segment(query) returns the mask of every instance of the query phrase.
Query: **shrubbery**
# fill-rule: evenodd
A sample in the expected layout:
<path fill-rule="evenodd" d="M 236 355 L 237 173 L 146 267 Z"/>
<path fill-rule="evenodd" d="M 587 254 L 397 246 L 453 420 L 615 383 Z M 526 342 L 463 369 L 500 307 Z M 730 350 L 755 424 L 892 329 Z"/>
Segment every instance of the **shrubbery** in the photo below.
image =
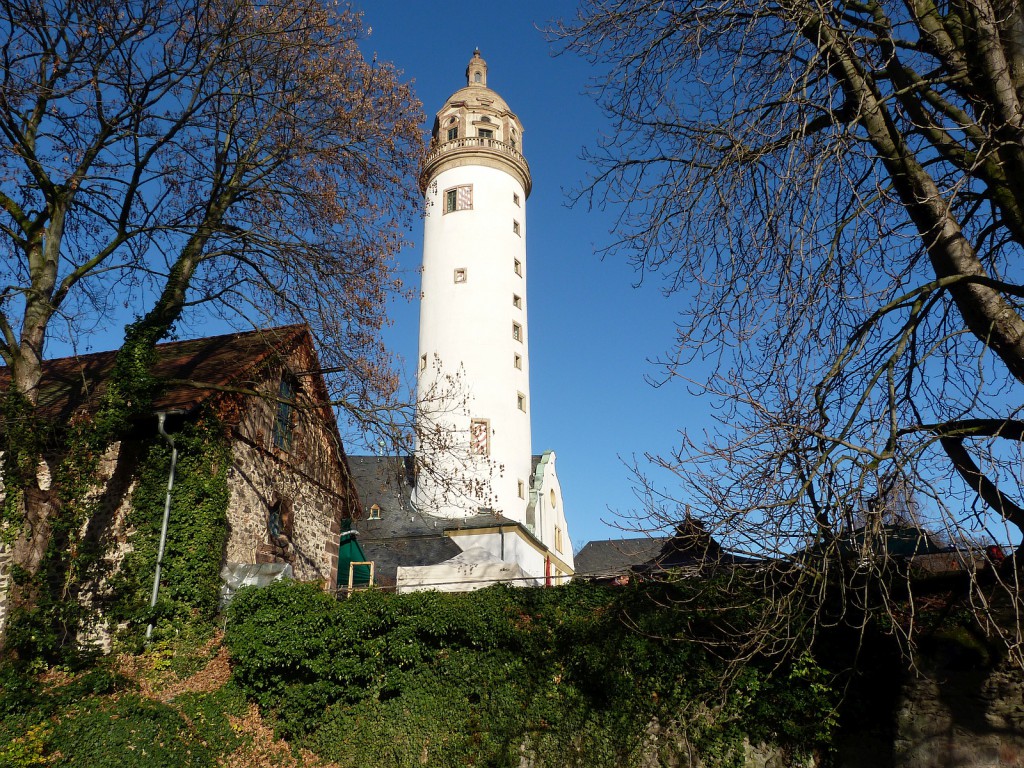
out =
<path fill-rule="evenodd" d="M 58 766 L 90 768 L 133 768 L 140 765 L 165 767 L 214 766 L 218 757 L 229 753 L 241 742 L 226 716 L 244 714 L 247 704 L 239 688 L 231 683 L 208 693 L 181 694 L 171 705 L 143 696 L 133 681 L 117 673 L 105 661 L 90 670 L 62 680 L 43 682 L 10 664 L 0 669 L 0 768 L 28 768 L 32 766 Z"/>
<path fill-rule="evenodd" d="M 727 665 L 688 638 L 697 613 L 663 607 L 684 585 L 620 589 L 580 586 L 538 591 L 496 587 L 469 594 L 420 593 L 400 596 L 365 591 L 338 603 L 312 585 L 282 583 L 239 593 L 230 611 L 226 640 L 231 650 L 236 681 L 274 720 L 281 734 L 342 765 L 518 766 L 523 753 L 534 753 L 548 766 L 629 766 L 653 752 L 681 754 L 693 746 L 709 764 L 741 764 L 743 741 L 775 741 L 797 754 L 826 746 L 834 724 L 835 695 L 826 674 L 808 654 L 794 660 L 760 660 L 745 665 L 727 690 L 722 687 Z"/>
<path fill-rule="evenodd" d="M 536 766 L 603 768 L 682 762 L 692 749 L 708 767 L 742 765 L 744 741 L 774 743 L 796 756 L 827 747 L 834 728 L 835 693 L 829 677 L 808 653 L 792 659 L 757 659 L 731 668 L 692 637 L 728 643 L 728 629 L 745 620 L 745 608 L 724 609 L 712 581 L 606 589 L 584 585 L 545 590 L 496 587 L 469 594 L 421 593 L 399 596 L 368 590 L 340 603 L 313 584 L 282 583 L 239 592 L 229 612 L 226 636 L 233 667 L 231 682 L 167 698 L 144 694 L 156 682 L 161 686 L 199 673 L 216 653 L 216 644 L 198 644 L 192 634 L 153 644 L 142 657 L 102 660 L 83 673 L 38 675 L 10 666 L 0 669 L 0 766 L 212 766 L 248 743 L 231 717 L 245 717 L 250 697 L 293 748 L 305 747 L 343 766 L 368 767 L 481 765 L 518 768 L 524 756 Z"/>

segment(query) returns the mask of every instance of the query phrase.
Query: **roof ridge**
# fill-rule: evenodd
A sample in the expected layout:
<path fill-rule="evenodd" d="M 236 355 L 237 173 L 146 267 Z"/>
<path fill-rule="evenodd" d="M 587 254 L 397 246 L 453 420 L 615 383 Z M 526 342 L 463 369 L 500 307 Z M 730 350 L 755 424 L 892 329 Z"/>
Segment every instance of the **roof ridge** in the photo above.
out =
<path fill-rule="evenodd" d="M 307 329 L 309 325 L 303 322 L 246 331 L 236 331 L 210 336 L 203 336 L 187 339 L 180 339 L 172 341 L 160 342 L 155 345 L 154 349 L 167 349 L 175 346 L 199 342 L 211 342 L 232 337 L 241 338 L 254 335 L 287 332 L 295 332 Z M 118 353 L 122 347 L 81 354 L 75 354 L 54 358 L 44 358 L 42 362 L 44 366 L 48 363 L 69 360 L 85 360 Z M 7 366 L 0 366 L 1 370 Z"/>

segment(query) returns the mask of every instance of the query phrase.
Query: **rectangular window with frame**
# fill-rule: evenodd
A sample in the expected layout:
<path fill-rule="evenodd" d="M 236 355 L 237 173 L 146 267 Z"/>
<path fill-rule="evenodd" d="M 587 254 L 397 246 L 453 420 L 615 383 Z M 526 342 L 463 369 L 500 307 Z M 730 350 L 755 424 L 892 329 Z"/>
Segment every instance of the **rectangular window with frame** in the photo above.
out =
<path fill-rule="evenodd" d="M 286 374 L 280 379 L 278 398 L 272 435 L 274 446 L 284 451 L 290 451 L 293 440 L 293 421 L 295 410 L 295 382 Z"/>
<path fill-rule="evenodd" d="M 514 261 L 514 271 L 516 275 L 522 277 L 523 273 L 522 262 L 516 258 Z"/>
<path fill-rule="evenodd" d="M 512 336 L 515 341 L 523 341 L 523 332 L 522 327 L 519 323 L 513 322 L 512 327 Z"/>
<path fill-rule="evenodd" d="M 481 138 L 492 139 L 494 135 L 494 131 L 491 129 L 478 129 L 478 136 Z"/>
<path fill-rule="evenodd" d="M 458 127 L 452 127 L 447 130 L 447 140 L 450 141 L 454 140 L 458 138 Z"/>
<path fill-rule="evenodd" d="M 517 491 L 519 499 L 525 499 L 525 484 L 523 480 L 517 480 Z"/>
<path fill-rule="evenodd" d="M 520 224 L 517 220 L 513 220 L 513 233 L 517 235 L 521 236 L 521 231 Z"/>
<path fill-rule="evenodd" d="M 472 419 L 470 426 L 470 450 L 472 455 L 483 456 L 489 456 L 489 432 L 490 434 L 489 421 L 486 419 Z"/>
<path fill-rule="evenodd" d="M 518 309 L 522 309 L 522 299 L 519 295 L 513 294 L 513 306 Z"/>
<path fill-rule="evenodd" d="M 420 358 L 420 370 L 422 371 L 426 370 L 427 366 L 427 354 L 422 354 Z"/>
<path fill-rule="evenodd" d="M 455 268 L 454 273 L 454 280 L 455 284 L 467 282 L 467 268 Z"/>
<path fill-rule="evenodd" d="M 445 214 L 457 211 L 472 209 L 472 185 L 463 185 L 445 190 L 444 195 L 444 212 Z"/>
<path fill-rule="evenodd" d="M 517 408 L 521 411 L 526 412 L 526 396 L 522 393 L 517 393 Z"/>
<path fill-rule="evenodd" d="M 522 370 L 522 357 L 519 353 L 514 353 L 514 368 L 519 369 L 517 370 Z"/>
<path fill-rule="evenodd" d="M 560 527 L 555 526 L 554 533 L 554 544 L 556 551 L 561 552 L 563 547 L 562 535 L 562 531 Z"/>
<path fill-rule="evenodd" d="M 517 207 L 521 205 L 520 201 L 520 197 L 517 192 L 516 194 L 514 191 L 513 196 L 513 201 L 514 203 Z"/>

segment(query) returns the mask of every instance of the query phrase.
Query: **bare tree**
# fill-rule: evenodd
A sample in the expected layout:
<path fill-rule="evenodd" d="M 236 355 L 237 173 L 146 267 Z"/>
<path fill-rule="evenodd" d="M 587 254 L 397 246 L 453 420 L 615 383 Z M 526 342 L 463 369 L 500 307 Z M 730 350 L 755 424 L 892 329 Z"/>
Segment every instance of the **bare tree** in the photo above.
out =
<path fill-rule="evenodd" d="M 995 0 L 932 2 L 749 0 L 712 4 L 682 0 L 585 0 L 576 20 L 554 30 L 562 45 L 600 67 L 593 93 L 612 121 L 611 135 L 587 153 L 596 171 L 580 194 L 581 200 L 620 211 L 608 252 L 627 255 L 643 275 L 657 274 L 682 304 L 677 346 L 664 362 L 664 376 L 686 378 L 712 397 L 721 427 L 713 434 L 687 434 L 675 455 L 650 458 L 682 479 L 728 544 L 790 555 L 810 540 L 828 548 L 847 524 L 851 511 L 886 495 L 885 480 L 898 477 L 905 492 L 921 502 L 916 512 L 957 540 L 982 535 L 1019 542 L 1024 520 L 1022 502 L 1024 343 L 1024 110 L 1024 11 L 1018 3 Z M 1015 601 L 1019 593 L 1016 574 L 1000 576 Z"/>
<path fill-rule="evenodd" d="M 71 527 L 82 510 L 81 493 L 100 453 L 132 416 L 145 410 L 153 385 L 147 374 L 153 347 L 178 321 L 220 315 L 242 325 L 302 321 L 310 323 L 337 402 L 365 423 L 393 410 L 397 382 L 379 338 L 389 292 L 398 286 L 390 265 L 415 206 L 415 175 L 422 150 L 420 104 L 392 66 L 365 59 L 358 46 L 363 30 L 359 13 L 315 0 L 46 0 L 1 0 L 0 19 L 0 251 L 5 279 L 0 291 L 0 353 L 11 374 L 3 413 L 4 534 L 25 584 L 39 571 L 56 519 Z M 99 413 L 73 425 L 68 451 L 49 488 L 36 477 L 44 428 L 35 418 L 47 338 L 58 330 L 85 333 L 118 307 L 142 307 L 141 317 L 126 329 L 125 343 Z"/>

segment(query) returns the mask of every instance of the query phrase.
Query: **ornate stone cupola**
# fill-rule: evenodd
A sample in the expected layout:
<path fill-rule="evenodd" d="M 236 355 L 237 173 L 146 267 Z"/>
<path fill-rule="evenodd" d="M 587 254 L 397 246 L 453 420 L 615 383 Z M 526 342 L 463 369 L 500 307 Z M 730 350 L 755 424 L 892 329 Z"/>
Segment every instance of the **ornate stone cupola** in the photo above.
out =
<path fill-rule="evenodd" d="M 501 96 L 487 86 L 487 63 L 476 49 L 466 68 L 467 85 L 454 93 L 437 113 L 432 130 L 431 150 L 423 166 L 420 178 L 420 190 L 425 192 L 429 184 L 445 170 L 466 165 L 475 165 L 494 168 L 512 174 L 521 183 L 525 195 L 529 196 L 532 186 L 529 166 L 522 152 L 523 125 Z"/>

